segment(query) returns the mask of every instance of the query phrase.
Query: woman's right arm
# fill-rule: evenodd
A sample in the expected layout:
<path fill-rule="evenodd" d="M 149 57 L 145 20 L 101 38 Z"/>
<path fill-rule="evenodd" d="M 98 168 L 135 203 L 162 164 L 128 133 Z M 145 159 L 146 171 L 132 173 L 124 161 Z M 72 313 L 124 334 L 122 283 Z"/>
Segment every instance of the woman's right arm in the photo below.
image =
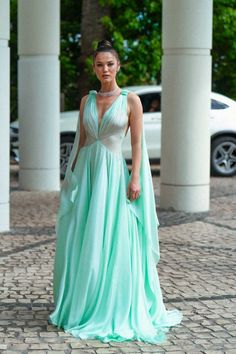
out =
<path fill-rule="evenodd" d="M 86 135 L 83 123 L 83 116 L 84 108 L 87 97 L 87 95 L 81 99 L 80 108 L 80 114 L 79 112 L 80 120 L 80 133 L 79 142 L 76 155 L 71 168 L 73 172 L 76 163 L 80 148 L 84 145 L 86 139 Z"/>

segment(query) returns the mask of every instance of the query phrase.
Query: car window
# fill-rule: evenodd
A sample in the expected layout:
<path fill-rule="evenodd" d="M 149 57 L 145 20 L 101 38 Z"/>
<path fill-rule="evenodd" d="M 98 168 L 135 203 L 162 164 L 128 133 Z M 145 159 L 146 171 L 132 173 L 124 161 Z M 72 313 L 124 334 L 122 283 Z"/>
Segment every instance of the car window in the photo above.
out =
<path fill-rule="evenodd" d="M 224 109 L 228 108 L 229 106 L 227 104 L 217 101 L 219 100 L 211 99 L 211 109 L 215 110 Z"/>
<path fill-rule="evenodd" d="M 160 93 L 149 93 L 145 94 L 140 94 L 139 96 L 142 103 L 144 113 L 153 112 L 160 112 L 161 110 L 161 97 Z"/>

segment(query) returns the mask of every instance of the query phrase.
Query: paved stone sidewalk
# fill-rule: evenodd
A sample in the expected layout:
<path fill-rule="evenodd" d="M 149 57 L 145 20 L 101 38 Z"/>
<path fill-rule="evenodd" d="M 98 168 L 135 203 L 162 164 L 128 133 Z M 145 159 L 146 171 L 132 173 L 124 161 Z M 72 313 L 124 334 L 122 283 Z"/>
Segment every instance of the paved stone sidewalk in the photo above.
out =
<path fill-rule="evenodd" d="M 55 236 L 54 227 L 59 193 L 26 192 L 18 189 L 17 179 L 12 174 L 11 189 L 11 231 L 0 235 L 1 239 L 0 264 L 2 276 L 0 299 L 1 310 L 0 317 L 0 353 L 66 353 L 82 354 L 149 353 L 188 354 L 201 353 L 210 354 L 219 353 L 236 354 L 236 186 L 236 178 L 211 178 L 211 208 L 209 213 L 188 214 L 177 212 L 167 212 L 157 208 L 160 224 L 159 234 L 161 254 L 158 272 L 167 309 L 178 308 L 184 313 L 183 322 L 170 330 L 167 341 L 160 346 L 136 341 L 119 343 L 111 342 L 106 344 L 96 340 L 78 340 L 47 323 L 48 314 L 53 310 L 52 283 L 52 271 L 55 248 Z M 156 195 L 157 207 L 159 199 L 159 175 L 153 178 Z"/>

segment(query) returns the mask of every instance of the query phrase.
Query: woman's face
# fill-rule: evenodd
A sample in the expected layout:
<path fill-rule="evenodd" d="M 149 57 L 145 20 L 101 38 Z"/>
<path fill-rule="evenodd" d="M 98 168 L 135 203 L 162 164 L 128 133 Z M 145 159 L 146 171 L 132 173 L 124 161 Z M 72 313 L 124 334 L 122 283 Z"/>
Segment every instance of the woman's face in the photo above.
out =
<path fill-rule="evenodd" d="M 117 59 L 113 53 L 109 52 L 101 52 L 96 55 L 96 56 L 94 60 L 93 68 L 96 75 L 98 79 L 101 83 L 107 83 L 111 82 L 115 80 L 116 74 L 120 67 L 120 66 Z"/>

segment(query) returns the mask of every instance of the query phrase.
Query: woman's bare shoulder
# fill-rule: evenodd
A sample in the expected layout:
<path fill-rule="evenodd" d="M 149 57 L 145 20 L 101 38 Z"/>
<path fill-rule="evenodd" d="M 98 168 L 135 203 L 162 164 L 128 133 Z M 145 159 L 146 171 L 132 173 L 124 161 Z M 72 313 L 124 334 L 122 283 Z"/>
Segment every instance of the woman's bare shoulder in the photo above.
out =
<path fill-rule="evenodd" d="M 82 97 L 80 103 L 80 110 L 83 110 L 85 104 L 87 99 L 88 95 L 86 95 Z"/>
<path fill-rule="evenodd" d="M 81 98 L 81 104 L 84 104 L 86 102 L 88 95 L 89 94 L 85 95 Z"/>
<path fill-rule="evenodd" d="M 135 92 L 129 91 L 128 94 L 128 100 L 131 104 L 132 102 L 134 103 L 138 103 L 140 102 L 140 98 L 139 97 Z"/>
<path fill-rule="evenodd" d="M 128 104 L 131 110 L 142 110 L 142 104 L 140 98 L 137 94 L 133 92 L 129 92 L 128 95 Z"/>
<path fill-rule="evenodd" d="M 138 95 L 134 92 L 130 91 L 129 93 L 128 91 L 128 102 L 131 106 L 135 105 L 135 106 L 139 105 L 137 106 L 141 105 L 141 101 Z"/>

